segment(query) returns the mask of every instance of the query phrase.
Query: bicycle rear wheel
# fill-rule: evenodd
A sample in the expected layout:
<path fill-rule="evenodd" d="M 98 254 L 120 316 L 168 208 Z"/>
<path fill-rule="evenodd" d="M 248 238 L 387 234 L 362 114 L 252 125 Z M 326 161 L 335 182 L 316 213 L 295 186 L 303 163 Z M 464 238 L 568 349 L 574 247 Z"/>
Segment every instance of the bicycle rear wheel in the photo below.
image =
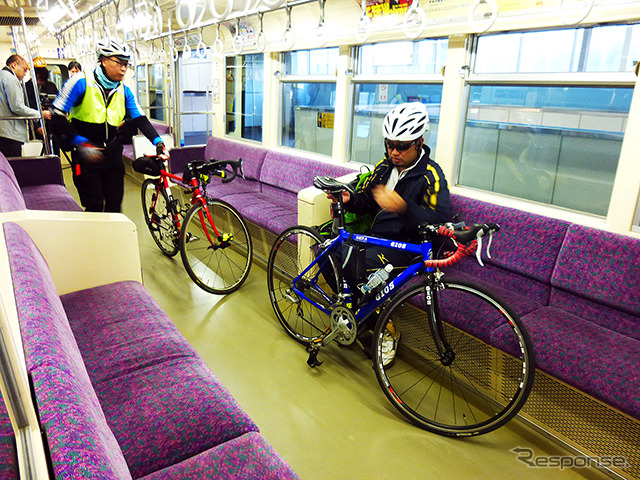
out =
<path fill-rule="evenodd" d="M 516 415 L 527 399 L 534 380 L 534 354 L 530 339 L 518 315 L 501 300 L 488 290 L 471 282 L 452 280 L 442 282 L 441 289 L 432 292 L 435 320 L 430 322 L 429 310 L 425 305 L 425 285 L 413 287 L 398 294 L 381 316 L 374 331 L 374 366 L 378 380 L 388 399 L 406 417 L 421 428 L 450 437 L 484 434 L 496 429 Z M 439 353 L 434 342 L 434 330 L 452 348 L 445 354 Z M 394 360 L 386 365 L 388 347 L 392 341 L 396 341 L 396 354 Z"/>
<path fill-rule="evenodd" d="M 331 328 L 330 317 L 310 303 L 300 298 L 293 290 L 293 281 L 315 258 L 319 251 L 319 245 L 325 241 L 314 229 L 304 226 L 295 226 L 287 229 L 279 235 L 271 249 L 267 267 L 267 280 L 271 304 L 278 319 L 287 333 L 298 342 L 306 344 L 325 336 Z M 339 278 L 337 269 L 331 257 L 327 256 L 322 263 L 314 266 L 298 281 L 296 287 L 312 300 L 326 307 Z M 326 278 L 333 278 L 332 287 L 326 282 Z"/>
<path fill-rule="evenodd" d="M 180 234 L 180 248 L 182 260 L 189 276 L 198 286 L 209 293 L 220 294 L 228 294 L 238 289 L 246 279 L 250 271 L 253 254 L 252 241 L 246 223 L 234 207 L 220 200 L 208 200 L 206 209 L 199 203 L 193 206 L 186 215 Z M 207 217 L 207 209 L 218 232 L 218 236 Z"/>
<path fill-rule="evenodd" d="M 173 208 L 169 201 L 166 191 L 160 187 L 158 179 L 146 179 L 142 185 L 141 196 L 142 208 L 147 226 L 155 242 L 161 251 L 167 256 L 172 257 L 176 255 L 179 250 L 178 240 L 179 234 L 174 221 L 174 215 Z"/>

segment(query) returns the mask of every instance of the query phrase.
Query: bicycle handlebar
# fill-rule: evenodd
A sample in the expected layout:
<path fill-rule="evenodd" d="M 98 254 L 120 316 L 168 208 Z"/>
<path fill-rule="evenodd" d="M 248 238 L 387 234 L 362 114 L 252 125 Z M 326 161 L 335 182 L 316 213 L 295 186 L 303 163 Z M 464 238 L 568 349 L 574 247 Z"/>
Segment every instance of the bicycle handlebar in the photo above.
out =
<path fill-rule="evenodd" d="M 240 174 L 244 179 L 244 174 L 242 166 L 243 160 L 240 158 L 236 160 L 216 160 L 212 159 L 208 162 L 202 161 L 195 161 L 187 163 L 184 175 L 184 181 L 188 183 L 192 178 L 204 175 L 216 176 L 222 179 L 222 183 L 228 183 L 232 181 Z M 231 167 L 230 171 L 227 167 Z"/>
<path fill-rule="evenodd" d="M 209 173 L 222 179 L 222 183 L 228 183 L 232 181 L 240 174 L 244 179 L 244 174 L 242 166 L 243 160 L 240 157 L 236 160 L 218 160 L 212 159 L 203 165 L 208 167 Z M 227 170 L 227 167 L 231 167 L 231 171 Z"/>
<path fill-rule="evenodd" d="M 420 232 L 432 232 L 453 239 L 457 244 L 457 248 L 454 254 L 444 259 L 432 260 L 428 260 L 424 262 L 426 267 L 433 268 L 447 267 L 459 261 L 465 256 L 470 254 L 476 251 L 476 256 L 480 264 L 483 265 L 480 257 L 480 253 L 482 248 L 482 237 L 489 234 L 489 241 L 487 247 L 487 252 L 490 259 L 489 250 L 493 233 L 500 230 L 499 225 L 492 223 L 487 223 L 481 224 L 477 223 L 468 229 L 457 229 L 450 228 L 444 225 L 437 226 L 433 225 L 421 225 Z"/>

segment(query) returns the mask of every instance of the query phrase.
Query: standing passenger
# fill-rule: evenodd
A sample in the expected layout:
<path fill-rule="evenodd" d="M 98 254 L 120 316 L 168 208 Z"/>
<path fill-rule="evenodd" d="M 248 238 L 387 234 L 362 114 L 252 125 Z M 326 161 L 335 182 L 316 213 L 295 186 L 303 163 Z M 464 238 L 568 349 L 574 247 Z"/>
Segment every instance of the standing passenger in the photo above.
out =
<path fill-rule="evenodd" d="M 130 51 L 127 45 L 113 40 L 99 42 L 97 51 L 99 63 L 95 70 L 87 74 L 80 72 L 68 80 L 54 103 L 54 115 L 55 129 L 60 137 L 62 145 L 72 150 L 72 163 L 73 179 L 85 211 L 120 212 L 124 189 L 124 175 L 125 169 L 122 158 L 123 148 L 116 131 L 128 113 L 141 132 L 156 146 L 157 153 L 164 152 L 165 146 L 155 129 L 141 110 L 130 88 L 122 83 L 130 58 Z"/>
<path fill-rule="evenodd" d="M 25 59 L 19 55 L 15 54 L 7 58 L 6 65 L 0 72 L 0 116 L 4 117 L 17 116 L 39 116 L 39 111 L 28 107 L 25 103 L 25 94 L 21 83 L 29 67 Z M 18 157 L 22 155 L 22 145 L 28 140 L 26 120 L 0 120 L 0 151 L 7 157 Z M 51 112 L 44 111 L 43 116 L 46 120 L 51 119 Z"/>
<path fill-rule="evenodd" d="M 78 73 L 82 71 L 82 67 L 80 63 L 76 61 L 71 61 L 68 65 L 69 78 L 70 77 L 71 77 Z"/>

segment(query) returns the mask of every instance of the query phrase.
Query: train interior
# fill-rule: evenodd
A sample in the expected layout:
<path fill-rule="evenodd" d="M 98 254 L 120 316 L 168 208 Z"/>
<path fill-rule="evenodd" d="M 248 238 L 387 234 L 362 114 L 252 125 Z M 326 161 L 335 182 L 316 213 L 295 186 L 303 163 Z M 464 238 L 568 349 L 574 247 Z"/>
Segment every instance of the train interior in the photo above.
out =
<path fill-rule="evenodd" d="M 156 150 L 139 131 L 124 146 L 124 197 L 120 213 L 84 212 L 73 178 L 70 152 L 60 148 L 41 116 L 28 119 L 29 136 L 19 158 L 0 159 L 0 309 L 2 396 L 6 408 L 0 422 L 0 478 L 219 478 L 385 479 L 452 478 L 640 479 L 640 268 L 640 167 L 640 86 L 640 3 L 634 0 L 84 0 L 6 0 L 0 7 L 0 58 L 19 54 L 31 65 L 24 81 L 35 76 L 37 59 L 45 64 L 50 80 L 60 92 L 71 77 L 69 62 L 79 61 L 85 76 L 99 67 L 95 46 L 104 39 L 126 43 L 132 53 L 124 80 L 169 150 L 168 170 L 181 176 L 190 160 L 244 160 L 244 179 L 207 185 L 207 195 L 228 202 L 247 222 L 253 256 L 248 276 L 236 291 L 221 295 L 200 289 L 186 271 L 181 255 L 162 254 L 141 201 L 149 178 L 132 167 L 135 159 Z M 536 356 L 535 382 L 523 409 L 509 422 L 486 435 L 449 437 L 418 428 L 391 404 L 376 377 L 376 367 L 358 343 L 332 342 L 320 351 L 321 366 L 310 368 L 307 349 L 282 330 L 268 285 L 271 250 L 282 229 L 298 224 L 317 227 L 330 219 L 329 199 L 312 184 L 315 174 L 351 180 L 359 170 L 374 168 L 386 153 L 382 124 L 389 110 L 408 101 L 424 104 L 430 121 L 425 143 L 446 177 L 456 214 L 501 224 L 486 265 L 454 270 L 465 278 L 476 276 L 505 298 L 529 330 Z M 191 193 L 172 183 L 176 205 L 188 207 Z M 112 287 L 110 295 L 96 293 L 80 311 L 73 298 Z M 34 109 L 51 109 L 51 96 L 40 95 Z M 495 385 L 509 381 L 507 369 L 489 380 Z M 218 395 L 226 410 L 211 422 Z M 131 313 L 119 305 L 119 294 L 133 302 Z M 491 372 L 505 353 L 487 359 Z M 491 341 L 481 336 L 473 340 L 492 349 Z M 61 194 L 69 207 L 52 206 Z M 97 310 L 108 311 L 101 326 Z M 224 423 L 227 432 L 210 432 Z M 44 126 L 44 140 L 34 132 Z M 90 317 L 95 327 L 81 327 Z"/>

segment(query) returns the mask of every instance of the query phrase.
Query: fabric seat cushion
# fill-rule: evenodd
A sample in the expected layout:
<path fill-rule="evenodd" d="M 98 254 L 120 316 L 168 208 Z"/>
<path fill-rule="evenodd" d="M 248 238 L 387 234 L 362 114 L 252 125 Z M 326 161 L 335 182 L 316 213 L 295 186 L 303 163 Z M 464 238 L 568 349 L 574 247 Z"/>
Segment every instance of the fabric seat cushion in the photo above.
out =
<path fill-rule="evenodd" d="M 543 371 L 592 396 L 640 420 L 640 343 L 636 340 L 605 329 L 589 321 L 552 307 L 544 307 L 526 315 L 522 318 L 531 337 L 535 349 L 537 367 Z M 504 336 L 502 329 L 492 331 L 493 341 L 499 344 Z"/>
<path fill-rule="evenodd" d="M 148 475 L 140 480 L 170 480 L 178 478 L 184 480 L 199 480 L 203 478 L 222 480 L 252 480 L 256 479 L 265 480 L 293 480 L 299 478 L 258 432 L 251 432 L 231 440 L 178 464 Z"/>
<path fill-rule="evenodd" d="M 25 200 L 26 207 L 31 210 L 47 210 L 70 211 L 83 211 L 82 207 L 76 202 L 63 185 L 50 184 L 42 185 L 29 187 L 25 187 L 21 190 Z"/>
<path fill-rule="evenodd" d="M 51 366 L 41 366 L 32 371 L 34 388 L 39 413 L 47 442 L 55 477 L 74 479 L 82 478 L 119 479 L 132 479 L 128 466 L 118 443 L 108 426 L 95 394 L 89 383 Z"/>
<path fill-rule="evenodd" d="M 134 478 L 140 477 L 182 461 L 250 431 L 258 431 L 257 426 L 241 408 L 236 401 L 200 358 L 183 358 L 152 365 L 101 383 L 94 386 L 109 425 L 120 445 Z"/>
<path fill-rule="evenodd" d="M 96 384 L 133 372 L 145 367 L 166 361 L 186 357 L 197 357 L 197 353 L 141 283 L 133 281 L 124 281 L 62 295 L 61 299 L 77 344 L 92 382 Z"/>

